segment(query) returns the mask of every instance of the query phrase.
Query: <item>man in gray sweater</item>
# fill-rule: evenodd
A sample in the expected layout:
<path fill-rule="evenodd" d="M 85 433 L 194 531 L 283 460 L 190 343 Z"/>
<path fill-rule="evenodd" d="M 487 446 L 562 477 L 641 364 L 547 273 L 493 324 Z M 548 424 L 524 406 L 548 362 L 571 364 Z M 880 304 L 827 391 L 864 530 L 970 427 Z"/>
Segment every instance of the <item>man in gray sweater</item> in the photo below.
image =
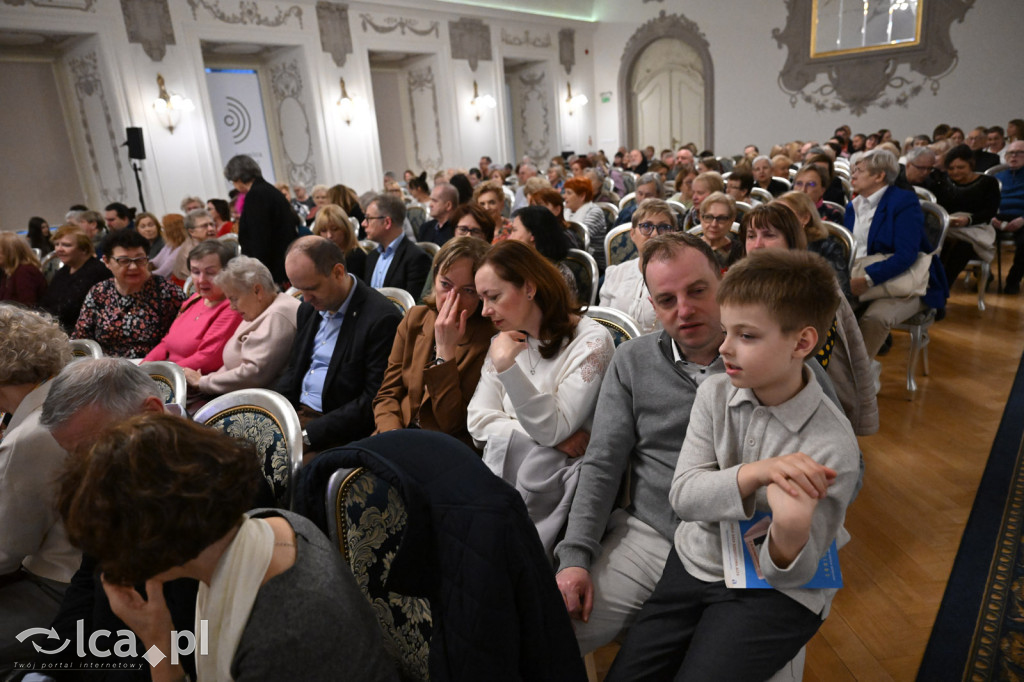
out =
<path fill-rule="evenodd" d="M 604 378 L 595 413 L 593 432 L 582 465 L 564 539 L 554 550 L 558 565 L 557 582 L 574 623 L 581 652 L 585 654 L 624 634 L 659 581 L 679 522 L 669 503 L 669 489 L 686 432 L 697 387 L 707 377 L 725 371 L 717 350 L 724 339 L 716 296 L 722 273 L 709 247 L 698 238 L 682 233 L 669 233 L 647 241 L 642 252 L 644 276 L 656 314 L 664 330 L 639 337 L 618 347 Z M 807 362 L 827 395 L 838 404 L 834 389 L 820 365 L 814 360 Z"/>
<path fill-rule="evenodd" d="M 581 652 L 586 653 L 608 642 L 627 629 L 660 578 L 678 521 L 668 501 L 668 492 L 686 430 L 697 387 L 707 377 L 725 370 L 717 350 L 724 338 L 715 297 L 721 274 L 713 254 L 701 239 L 674 232 L 651 239 L 644 248 L 644 274 L 657 317 L 665 331 L 644 335 L 619 347 L 604 378 L 596 410 L 593 433 L 584 459 L 565 537 L 554 551 L 559 563 L 557 581 L 575 625 Z M 616 509 L 623 481 L 627 502 Z"/>

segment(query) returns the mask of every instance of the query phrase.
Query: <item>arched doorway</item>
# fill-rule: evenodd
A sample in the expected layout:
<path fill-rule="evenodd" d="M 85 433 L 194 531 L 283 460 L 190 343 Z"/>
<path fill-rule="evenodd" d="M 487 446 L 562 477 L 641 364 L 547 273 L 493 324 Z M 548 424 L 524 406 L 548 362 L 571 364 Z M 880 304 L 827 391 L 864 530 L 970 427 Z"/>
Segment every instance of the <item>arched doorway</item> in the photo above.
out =
<path fill-rule="evenodd" d="M 674 148 L 691 141 L 704 148 L 710 148 L 713 143 L 713 68 L 706 38 L 692 21 L 680 15 L 667 15 L 663 10 L 658 17 L 641 26 L 627 43 L 620 63 L 619 86 L 620 140 L 631 148 L 651 144 L 660 148 L 669 144 Z"/>

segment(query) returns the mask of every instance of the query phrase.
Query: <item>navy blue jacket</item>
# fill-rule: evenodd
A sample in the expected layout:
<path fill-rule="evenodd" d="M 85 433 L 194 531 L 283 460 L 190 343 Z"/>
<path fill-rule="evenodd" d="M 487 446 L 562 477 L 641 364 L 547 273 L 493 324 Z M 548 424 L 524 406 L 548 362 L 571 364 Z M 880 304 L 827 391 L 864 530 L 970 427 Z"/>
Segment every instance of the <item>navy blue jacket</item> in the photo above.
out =
<path fill-rule="evenodd" d="M 431 682 L 457 681 L 585 681 L 586 676 L 572 627 L 551 567 L 519 493 L 492 473 L 469 447 L 448 435 L 424 430 L 408 429 L 388 432 L 321 453 L 300 472 L 296 492 L 296 511 L 309 517 L 327 534 L 325 498 L 328 479 L 337 469 L 364 466 L 399 489 L 409 518 L 402 543 L 390 567 L 387 590 L 429 599 L 433 624 L 430 645 L 429 665 Z"/>
<path fill-rule="evenodd" d="M 868 234 L 867 254 L 893 254 L 890 258 L 868 266 L 865 270 L 875 285 L 880 284 L 906 271 L 915 261 L 919 252 L 930 252 L 933 248 L 924 229 L 924 215 L 918 198 L 915 193 L 890 186 L 884 192 L 874 214 Z M 922 299 L 928 306 L 938 309 L 945 308 L 949 290 L 942 264 L 939 258 L 932 258 L 928 289 Z M 852 201 L 847 205 L 844 219 L 846 227 L 853 233 L 856 216 Z"/>

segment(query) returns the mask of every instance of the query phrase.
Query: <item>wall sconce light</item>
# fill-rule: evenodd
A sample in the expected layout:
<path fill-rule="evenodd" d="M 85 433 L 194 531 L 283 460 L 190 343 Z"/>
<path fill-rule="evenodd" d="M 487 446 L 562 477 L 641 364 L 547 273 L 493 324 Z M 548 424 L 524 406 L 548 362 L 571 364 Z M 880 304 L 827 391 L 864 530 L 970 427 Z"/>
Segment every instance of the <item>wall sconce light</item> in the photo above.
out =
<path fill-rule="evenodd" d="M 479 93 L 477 81 L 473 80 L 473 97 L 470 102 L 470 107 L 476 121 L 480 120 L 481 113 L 480 108 L 483 107 L 493 110 L 496 106 L 496 100 L 490 94 L 480 95 Z"/>
<path fill-rule="evenodd" d="M 587 104 L 589 100 L 585 95 L 581 94 L 573 95 L 571 88 L 571 83 L 567 83 L 567 97 L 566 101 L 569 115 L 572 116 L 575 110 Z"/>
<path fill-rule="evenodd" d="M 340 84 L 341 94 L 339 99 L 336 104 L 346 125 L 350 125 L 353 114 L 356 107 L 354 100 L 348 95 L 345 83 L 344 78 L 340 78 Z"/>
<path fill-rule="evenodd" d="M 180 122 L 181 113 L 193 111 L 195 106 L 191 99 L 181 96 L 176 93 L 172 94 L 167 91 L 164 79 L 161 74 L 157 74 L 157 82 L 159 90 L 157 98 L 153 100 L 152 106 L 161 124 L 171 133 Z"/>

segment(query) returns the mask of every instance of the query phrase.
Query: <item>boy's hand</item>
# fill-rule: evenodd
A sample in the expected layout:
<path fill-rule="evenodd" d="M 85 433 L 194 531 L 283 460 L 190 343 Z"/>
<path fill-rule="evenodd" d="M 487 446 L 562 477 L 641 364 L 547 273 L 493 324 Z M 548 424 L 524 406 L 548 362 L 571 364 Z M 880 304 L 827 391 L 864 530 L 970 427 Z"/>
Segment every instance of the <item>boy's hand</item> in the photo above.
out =
<path fill-rule="evenodd" d="M 776 566 L 783 569 L 789 566 L 806 544 L 809 538 L 813 514 L 819 500 L 809 496 L 799 487 L 796 495 L 792 495 L 783 490 L 779 485 L 772 483 L 766 487 L 767 500 L 772 512 L 772 522 L 770 532 L 769 553 Z"/>
<path fill-rule="evenodd" d="M 737 480 L 742 497 L 747 497 L 759 488 L 773 483 L 792 496 L 798 496 L 798 489 L 803 491 L 806 495 L 816 499 L 825 497 L 829 488 L 834 482 L 837 474 L 834 470 L 818 463 L 805 453 L 798 452 L 757 461 L 741 466 L 739 470 Z"/>

